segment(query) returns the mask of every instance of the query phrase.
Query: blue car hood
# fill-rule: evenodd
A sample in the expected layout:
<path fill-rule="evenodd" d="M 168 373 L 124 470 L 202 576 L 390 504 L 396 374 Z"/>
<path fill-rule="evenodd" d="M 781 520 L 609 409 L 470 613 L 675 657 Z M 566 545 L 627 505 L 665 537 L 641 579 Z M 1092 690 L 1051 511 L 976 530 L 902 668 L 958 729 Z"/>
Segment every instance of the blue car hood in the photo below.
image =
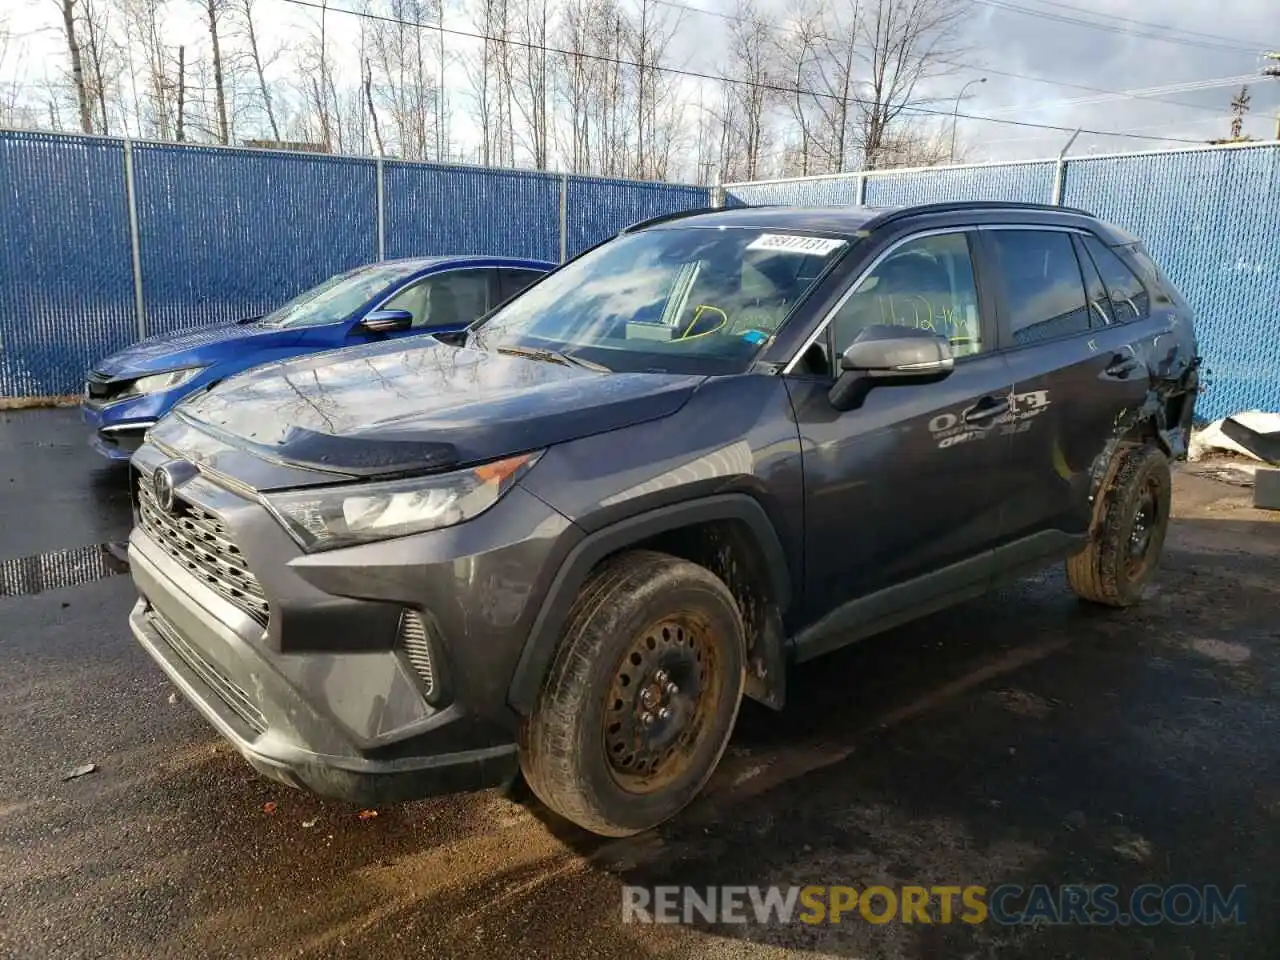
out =
<path fill-rule="evenodd" d="M 234 377 L 181 403 L 169 426 L 157 427 L 156 437 L 171 437 L 174 447 L 187 448 L 200 442 L 178 424 L 185 422 L 217 438 L 229 468 L 234 447 L 278 463 L 356 475 L 435 470 L 492 459 L 668 416 L 679 410 L 706 377 L 663 373 L 608 373 L 445 344 L 427 335 L 410 345 L 393 341 L 267 364 Z"/>
<path fill-rule="evenodd" d="M 234 348 L 235 353 L 293 343 L 301 337 L 301 331 L 264 327 L 251 323 L 230 323 L 184 330 L 148 338 L 105 358 L 92 368 L 95 372 L 109 378 L 129 378 L 189 366 L 207 365 L 227 358 Z"/>

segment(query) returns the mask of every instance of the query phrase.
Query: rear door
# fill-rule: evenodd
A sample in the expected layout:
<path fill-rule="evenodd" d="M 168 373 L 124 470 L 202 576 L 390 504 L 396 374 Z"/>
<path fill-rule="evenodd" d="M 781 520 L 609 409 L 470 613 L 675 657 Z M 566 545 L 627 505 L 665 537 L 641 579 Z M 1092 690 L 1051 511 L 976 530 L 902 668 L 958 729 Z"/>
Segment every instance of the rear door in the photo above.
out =
<path fill-rule="evenodd" d="M 1013 409 L 1004 428 L 1010 436 L 1010 468 L 1017 484 L 1007 504 L 1006 525 L 1011 544 L 999 563 L 1003 567 L 1022 562 L 1030 564 L 1073 547 L 1073 539 L 1087 532 L 1091 516 L 1090 492 L 1095 465 L 1109 450 L 1109 442 L 1143 403 L 1148 388 L 1138 340 L 1146 334 L 1140 324 L 1117 322 L 1115 309 L 1084 247 L 1085 232 L 1047 226 L 985 227 L 979 232 L 997 278 L 999 335 L 1014 381 Z M 1143 307 L 1132 296 L 1135 317 Z"/>
<path fill-rule="evenodd" d="M 958 360 L 951 375 L 936 383 L 875 387 L 857 410 L 837 411 L 827 399 L 835 374 L 799 364 L 786 376 L 802 443 L 804 472 L 806 619 L 814 620 L 854 600 L 878 594 L 863 611 L 873 619 L 885 618 L 944 593 L 984 587 L 989 575 L 991 550 L 999 535 L 1008 444 L 996 438 L 998 420 L 1009 403 L 1012 379 L 996 344 L 987 299 L 974 270 L 971 229 L 953 228 L 910 236 L 889 247 L 851 287 L 828 319 L 824 354 L 837 359 L 862 329 L 875 323 L 927 327 L 950 338 Z M 799 652 L 806 658 L 840 643 L 840 636 L 825 632 Z M 816 357 L 812 347 L 801 356 Z"/>

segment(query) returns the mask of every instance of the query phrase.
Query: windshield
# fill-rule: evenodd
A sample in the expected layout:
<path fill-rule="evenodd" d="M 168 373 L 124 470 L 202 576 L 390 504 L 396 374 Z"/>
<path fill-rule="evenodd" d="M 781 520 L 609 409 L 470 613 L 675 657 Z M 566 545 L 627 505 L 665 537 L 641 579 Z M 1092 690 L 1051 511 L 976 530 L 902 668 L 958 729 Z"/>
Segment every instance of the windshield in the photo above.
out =
<path fill-rule="evenodd" d="M 421 268 L 421 264 L 385 264 L 361 267 L 335 276 L 300 294 L 261 319 L 263 325 L 288 328 L 314 326 L 338 322 L 346 318 L 393 283 L 415 273 Z"/>
<path fill-rule="evenodd" d="M 618 371 L 651 371 L 718 374 L 742 371 L 824 272 L 847 249 L 847 240 L 790 233 L 769 233 L 757 229 L 688 227 L 645 231 L 619 237 L 564 266 L 503 307 L 472 330 L 469 342 L 486 349 L 518 348 L 554 351 Z"/>

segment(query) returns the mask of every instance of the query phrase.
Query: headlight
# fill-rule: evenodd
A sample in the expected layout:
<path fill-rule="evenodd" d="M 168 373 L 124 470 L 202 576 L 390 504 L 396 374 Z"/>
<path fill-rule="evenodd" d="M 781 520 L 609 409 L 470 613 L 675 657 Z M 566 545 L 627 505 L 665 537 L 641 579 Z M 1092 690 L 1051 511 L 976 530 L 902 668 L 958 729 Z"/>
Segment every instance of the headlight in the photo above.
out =
<path fill-rule="evenodd" d="M 365 485 L 321 488 L 266 495 L 264 500 L 302 547 L 310 552 L 397 537 L 450 526 L 478 516 L 494 504 L 532 467 L 542 453 L 537 452 L 504 459 L 457 472 Z"/>
<path fill-rule="evenodd" d="M 206 368 L 202 366 L 170 371 L 142 377 L 136 380 L 118 396 L 122 398 L 156 393 L 175 388 L 189 382 Z"/>

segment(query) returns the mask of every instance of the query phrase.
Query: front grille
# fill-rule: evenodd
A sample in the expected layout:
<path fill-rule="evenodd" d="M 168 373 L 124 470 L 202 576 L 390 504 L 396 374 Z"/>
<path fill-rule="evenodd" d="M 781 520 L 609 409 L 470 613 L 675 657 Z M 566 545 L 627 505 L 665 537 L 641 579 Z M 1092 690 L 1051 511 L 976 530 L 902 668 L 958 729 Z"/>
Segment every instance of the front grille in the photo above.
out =
<path fill-rule="evenodd" d="M 265 718 L 244 689 L 224 674 L 189 643 L 161 616 L 153 610 L 148 614 L 148 622 L 160 634 L 173 650 L 187 665 L 254 733 L 261 734 L 268 728 Z"/>
<path fill-rule="evenodd" d="M 405 610 L 402 615 L 400 629 L 400 639 L 407 658 L 423 683 L 425 695 L 429 697 L 434 693 L 435 685 L 434 669 L 427 626 L 421 614 L 413 610 Z"/>
<path fill-rule="evenodd" d="M 168 514 L 159 507 L 150 485 L 144 477 L 137 482 L 139 519 L 142 529 L 168 554 L 202 582 L 264 627 L 269 619 L 269 607 L 257 578 L 249 571 L 245 558 L 232 540 L 224 523 L 215 514 L 176 498 L 173 509 Z"/>

